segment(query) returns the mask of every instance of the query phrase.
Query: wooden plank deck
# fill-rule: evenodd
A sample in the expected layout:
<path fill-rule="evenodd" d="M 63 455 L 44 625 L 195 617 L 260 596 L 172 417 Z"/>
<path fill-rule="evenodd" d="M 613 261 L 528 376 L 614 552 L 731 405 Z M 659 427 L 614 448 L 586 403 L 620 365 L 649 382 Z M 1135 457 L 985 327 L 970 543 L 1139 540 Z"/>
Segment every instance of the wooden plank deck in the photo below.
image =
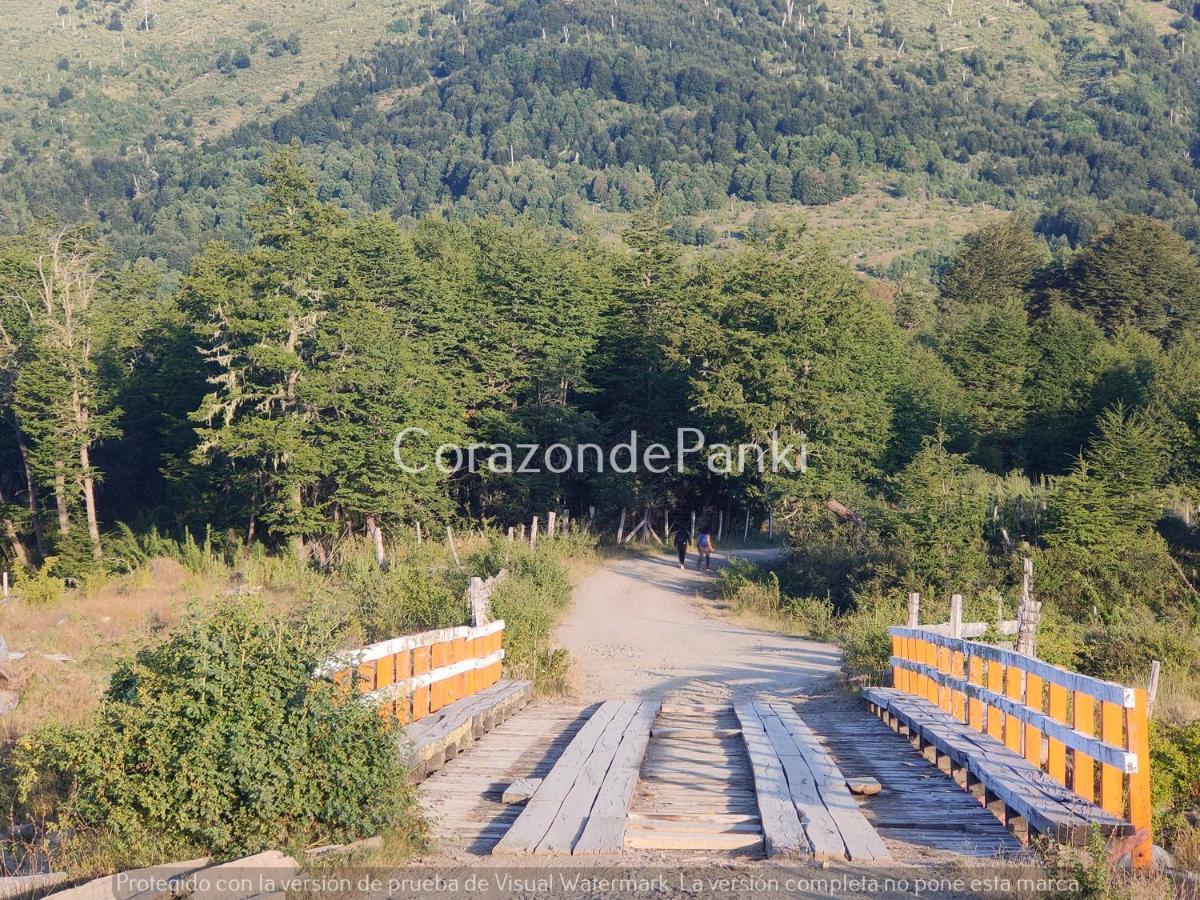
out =
<path fill-rule="evenodd" d="M 462 754 L 448 762 L 419 786 L 418 795 L 422 810 L 432 825 L 432 842 L 440 852 L 487 855 L 520 813 L 522 806 L 504 804 L 501 800 L 504 789 L 518 778 L 544 778 L 596 707 L 553 703 L 535 703 L 483 736 Z"/>
<path fill-rule="evenodd" d="M 798 714 L 846 777 L 874 777 L 883 787 L 877 795 L 855 799 L 864 815 L 883 839 L 895 860 L 905 862 L 938 862 L 966 858 L 983 862 L 1004 859 L 1024 859 L 1028 855 L 1021 845 L 985 807 L 937 769 L 904 739 L 861 707 L 848 705 L 844 698 L 818 698 L 799 705 Z"/>
<path fill-rule="evenodd" d="M 817 858 L 876 863 L 891 861 L 890 853 L 880 837 L 861 811 L 846 785 L 844 775 L 809 727 L 799 717 L 791 705 L 784 702 L 760 702 L 755 705 L 766 726 L 781 760 L 788 759 L 794 748 L 803 762 L 803 769 L 795 763 L 787 767 L 789 787 L 814 854 Z M 831 824 L 832 840 L 828 833 Z"/>
<path fill-rule="evenodd" d="M 731 706 L 666 700 L 654 724 L 628 818 L 624 845 L 630 849 L 666 851 L 707 851 L 711 853 L 761 857 L 763 848 L 763 832 L 754 790 L 754 779 L 736 715 Z"/>
<path fill-rule="evenodd" d="M 580 729 L 507 832 L 493 847 L 493 854 L 572 854 L 591 824 L 588 840 L 584 841 L 580 853 L 616 852 L 621 849 L 626 811 L 632 790 L 631 769 L 639 763 L 659 703 L 651 701 L 608 701 L 602 704 Z M 592 812 L 603 792 L 604 798 L 601 814 L 595 822 L 591 821 Z"/>

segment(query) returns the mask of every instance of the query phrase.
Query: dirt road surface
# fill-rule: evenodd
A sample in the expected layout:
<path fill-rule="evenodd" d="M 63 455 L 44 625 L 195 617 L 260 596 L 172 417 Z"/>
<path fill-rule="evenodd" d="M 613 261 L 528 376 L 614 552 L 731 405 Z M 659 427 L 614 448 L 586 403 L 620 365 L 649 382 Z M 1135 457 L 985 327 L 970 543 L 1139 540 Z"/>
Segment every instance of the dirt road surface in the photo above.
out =
<path fill-rule="evenodd" d="M 578 698 L 587 701 L 642 697 L 651 699 L 673 694 L 702 699 L 719 699 L 768 691 L 777 695 L 804 694 L 828 685 L 840 666 L 840 652 L 834 646 L 747 627 L 732 620 L 716 604 L 716 567 L 725 561 L 724 555 L 714 556 L 712 572 L 696 571 L 694 555 L 683 572 L 672 554 L 649 555 L 617 560 L 590 574 L 576 587 L 573 608 L 555 633 L 555 644 L 569 649 Z M 748 550 L 737 555 L 765 561 L 773 550 Z"/>

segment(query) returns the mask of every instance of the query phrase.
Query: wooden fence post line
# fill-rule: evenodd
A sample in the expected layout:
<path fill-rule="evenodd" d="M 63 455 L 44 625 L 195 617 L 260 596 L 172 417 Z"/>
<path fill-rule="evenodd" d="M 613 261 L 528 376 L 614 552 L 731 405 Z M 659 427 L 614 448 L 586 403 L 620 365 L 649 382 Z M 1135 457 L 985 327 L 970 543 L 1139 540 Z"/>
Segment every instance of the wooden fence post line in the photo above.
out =
<path fill-rule="evenodd" d="M 556 534 L 556 513 L 550 510 L 547 514 L 546 536 L 549 538 L 554 538 Z"/>
<path fill-rule="evenodd" d="M 421 524 L 418 520 L 415 524 L 416 541 L 419 546 L 422 542 L 422 531 Z"/>
<path fill-rule="evenodd" d="M 919 627 L 919 618 L 920 596 L 919 592 L 913 592 L 908 594 L 908 612 L 907 627 L 914 628 Z"/>
<path fill-rule="evenodd" d="M 626 515 L 626 508 L 622 507 L 620 515 L 619 524 L 617 532 L 617 543 L 619 544 L 623 543 L 623 539 Z"/>
<path fill-rule="evenodd" d="M 509 542 L 513 542 L 514 538 L 515 530 L 513 526 L 509 526 L 507 529 L 507 538 Z"/>
<path fill-rule="evenodd" d="M 369 516 L 367 522 L 368 530 L 373 543 L 377 566 L 381 569 L 387 569 L 387 560 L 384 545 L 382 531 L 375 520 L 374 516 Z"/>
<path fill-rule="evenodd" d="M 530 530 L 529 546 L 532 548 L 536 546 L 539 528 L 539 518 L 535 516 L 531 521 Z"/>
<path fill-rule="evenodd" d="M 456 566 L 460 565 L 460 562 L 451 526 L 446 526 L 446 533 L 449 546 L 454 562 Z"/>
<path fill-rule="evenodd" d="M 1152 660 L 1147 690 L 1147 717 L 1152 717 L 1159 687 L 1161 675 L 1161 662 L 1157 660 Z"/>

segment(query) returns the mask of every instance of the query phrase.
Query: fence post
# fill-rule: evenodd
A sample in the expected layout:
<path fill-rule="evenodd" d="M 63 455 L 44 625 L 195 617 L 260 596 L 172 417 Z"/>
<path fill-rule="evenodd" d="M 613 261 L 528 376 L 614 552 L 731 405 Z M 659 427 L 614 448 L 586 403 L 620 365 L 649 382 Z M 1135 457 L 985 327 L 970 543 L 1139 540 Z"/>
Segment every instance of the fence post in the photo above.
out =
<path fill-rule="evenodd" d="M 531 520 L 529 546 L 532 548 L 536 546 L 538 536 L 539 524 L 539 520 L 536 516 Z"/>
<path fill-rule="evenodd" d="M 619 524 L 617 534 L 617 543 L 622 545 L 624 532 L 626 515 L 626 508 L 622 507 L 620 515 Z"/>
<path fill-rule="evenodd" d="M 550 510 L 547 514 L 546 534 L 548 538 L 553 538 L 556 534 L 556 513 Z"/>
<path fill-rule="evenodd" d="M 1127 750 L 1137 755 L 1138 769 L 1129 778 L 1129 794 L 1130 822 L 1135 828 L 1135 843 L 1131 856 L 1133 869 L 1147 869 L 1151 866 L 1153 845 L 1152 828 L 1152 814 L 1150 786 L 1149 709 L 1147 692 L 1139 688 L 1134 691 L 1135 702 L 1133 708 L 1126 709 Z"/>
<path fill-rule="evenodd" d="M 422 532 L 421 524 L 418 520 L 415 524 L 416 541 L 418 545 L 422 544 L 423 539 Z"/>
<path fill-rule="evenodd" d="M 953 594 L 951 600 L 950 629 L 952 639 L 963 640 L 963 598 L 961 594 Z M 962 722 L 967 720 L 966 701 L 967 697 L 966 692 L 956 689 L 951 689 L 952 713 L 956 720 Z M 963 649 L 956 647 L 950 654 L 950 668 L 952 677 L 960 680 L 964 679 L 966 674 L 964 670 L 965 658 Z"/>
<path fill-rule="evenodd" d="M 1157 697 L 1161 675 L 1161 662 L 1157 660 L 1152 660 L 1147 691 L 1147 717 L 1152 717 Z"/>
<path fill-rule="evenodd" d="M 907 627 L 911 628 L 915 628 L 919 627 L 919 618 L 920 596 L 919 592 L 911 592 L 908 596 L 908 610 Z"/>
<path fill-rule="evenodd" d="M 693 510 L 691 514 L 691 526 L 690 537 L 693 542 L 696 536 L 696 512 Z"/>
<path fill-rule="evenodd" d="M 446 526 L 446 532 L 449 546 L 454 562 L 456 566 L 460 565 L 460 562 L 451 526 Z"/>
<path fill-rule="evenodd" d="M 381 569 L 387 569 L 387 561 L 382 533 L 381 529 L 375 520 L 374 515 L 368 518 L 368 530 L 372 539 L 377 566 Z M 7 589 L 4 594 L 7 596 Z"/>
<path fill-rule="evenodd" d="M 1022 566 L 1022 585 L 1021 600 L 1018 615 L 1018 634 L 1017 651 L 1029 656 L 1036 656 L 1036 635 L 1040 617 L 1041 603 L 1033 599 L 1032 592 L 1033 564 L 1032 559 L 1025 557 Z"/>
<path fill-rule="evenodd" d="M 724 514 L 724 510 L 719 510 L 718 526 L 717 531 L 717 535 L 716 537 L 718 542 L 722 540 L 723 534 Z"/>
<path fill-rule="evenodd" d="M 9 582 L 9 572 L 5 570 L 2 574 L 2 594 L 4 599 L 8 598 L 10 593 Z"/>
<path fill-rule="evenodd" d="M 746 508 L 745 515 L 743 543 L 748 543 L 748 536 L 750 520 L 750 513 L 748 507 Z"/>

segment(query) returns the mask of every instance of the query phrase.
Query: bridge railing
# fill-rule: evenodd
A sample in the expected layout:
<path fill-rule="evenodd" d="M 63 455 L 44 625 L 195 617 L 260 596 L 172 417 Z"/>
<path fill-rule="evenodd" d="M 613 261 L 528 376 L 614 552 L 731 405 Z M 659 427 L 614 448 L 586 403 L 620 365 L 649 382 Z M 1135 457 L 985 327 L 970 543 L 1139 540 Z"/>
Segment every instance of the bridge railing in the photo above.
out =
<path fill-rule="evenodd" d="M 1079 674 L 1018 652 L 958 638 L 919 628 L 895 627 L 891 629 L 893 687 L 932 702 L 970 728 L 993 737 L 1081 797 L 1134 825 L 1133 862 L 1138 867 L 1149 864 L 1151 839 L 1150 758 L 1146 691 Z"/>
<path fill-rule="evenodd" d="M 317 674 L 328 676 L 347 690 L 355 690 L 366 700 L 378 703 L 381 715 L 393 716 L 401 723 L 412 722 L 500 681 L 502 667 L 504 620 L 498 620 L 479 626 L 461 626 L 396 637 L 335 656 L 321 666 Z"/>

